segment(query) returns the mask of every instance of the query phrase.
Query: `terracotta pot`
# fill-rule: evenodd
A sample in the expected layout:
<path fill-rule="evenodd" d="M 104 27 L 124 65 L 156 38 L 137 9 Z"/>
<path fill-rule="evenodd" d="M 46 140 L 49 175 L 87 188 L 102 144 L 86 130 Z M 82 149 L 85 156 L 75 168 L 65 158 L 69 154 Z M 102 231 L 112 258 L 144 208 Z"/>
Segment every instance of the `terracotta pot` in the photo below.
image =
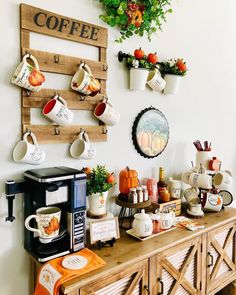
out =
<path fill-rule="evenodd" d="M 98 216 L 106 214 L 106 205 L 108 193 L 108 191 L 100 193 L 95 193 L 89 196 L 88 195 L 89 208 L 89 212 L 91 215 Z"/>

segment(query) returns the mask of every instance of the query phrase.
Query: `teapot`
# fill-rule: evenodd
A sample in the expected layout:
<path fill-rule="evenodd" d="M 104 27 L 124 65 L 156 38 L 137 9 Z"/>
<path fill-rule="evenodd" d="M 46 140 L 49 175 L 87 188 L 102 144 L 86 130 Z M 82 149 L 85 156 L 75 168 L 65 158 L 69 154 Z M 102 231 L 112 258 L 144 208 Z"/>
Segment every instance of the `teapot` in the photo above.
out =
<path fill-rule="evenodd" d="M 142 209 L 141 212 L 134 215 L 133 228 L 134 234 L 140 237 L 146 237 L 152 234 L 153 228 L 152 220 L 151 219 L 150 215 L 146 214 L 144 209 Z"/>

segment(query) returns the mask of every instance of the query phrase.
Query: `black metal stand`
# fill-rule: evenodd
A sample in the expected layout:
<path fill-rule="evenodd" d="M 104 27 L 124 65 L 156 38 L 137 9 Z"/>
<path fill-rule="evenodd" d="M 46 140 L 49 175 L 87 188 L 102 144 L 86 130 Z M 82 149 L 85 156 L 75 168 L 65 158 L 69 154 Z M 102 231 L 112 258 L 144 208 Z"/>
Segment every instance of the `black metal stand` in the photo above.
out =
<path fill-rule="evenodd" d="M 100 240 L 97 242 L 99 250 L 107 244 L 111 246 L 112 248 L 113 246 L 116 241 L 117 240 L 113 237 L 112 239 L 107 241 L 103 242 Z"/>

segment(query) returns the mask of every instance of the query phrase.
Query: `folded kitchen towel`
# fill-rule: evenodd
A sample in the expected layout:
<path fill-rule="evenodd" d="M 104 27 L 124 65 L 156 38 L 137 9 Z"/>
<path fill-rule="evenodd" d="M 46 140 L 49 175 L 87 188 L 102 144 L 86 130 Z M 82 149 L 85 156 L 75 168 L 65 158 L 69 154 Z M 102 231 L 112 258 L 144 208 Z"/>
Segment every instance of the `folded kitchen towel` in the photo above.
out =
<path fill-rule="evenodd" d="M 104 266 L 107 263 L 90 250 L 86 248 L 81 251 L 58 258 L 51 260 L 43 265 L 40 269 L 38 274 L 37 283 L 34 295 L 58 295 L 60 286 L 65 282 L 73 278 L 75 278 L 89 272 Z"/>

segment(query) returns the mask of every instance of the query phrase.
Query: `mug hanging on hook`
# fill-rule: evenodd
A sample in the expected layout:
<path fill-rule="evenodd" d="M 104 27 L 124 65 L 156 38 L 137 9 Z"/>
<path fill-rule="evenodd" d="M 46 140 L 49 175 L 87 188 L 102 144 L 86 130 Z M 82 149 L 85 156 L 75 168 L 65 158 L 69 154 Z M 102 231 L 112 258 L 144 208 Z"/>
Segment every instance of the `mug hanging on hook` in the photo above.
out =
<path fill-rule="evenodd" d="M 98 103 L 94 110 L 94 115 L 101 121 L 107 125 L 112 126 L 116 125 L 119 122 L 120 116 L 119 112 L 115 110 L 109 102 L 107 97 L 105 97 L 102 102 Z"/>

